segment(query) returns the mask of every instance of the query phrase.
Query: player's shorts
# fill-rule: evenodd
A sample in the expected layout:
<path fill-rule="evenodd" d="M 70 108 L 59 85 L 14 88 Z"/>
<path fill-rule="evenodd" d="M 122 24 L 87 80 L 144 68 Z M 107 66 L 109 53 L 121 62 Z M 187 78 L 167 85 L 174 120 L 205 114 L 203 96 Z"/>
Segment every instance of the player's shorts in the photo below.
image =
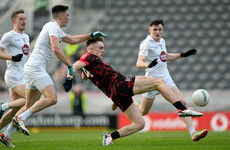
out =
<path fill-rule="evenodd" d="M 143 97 L 150 98 L 154 98 L 159 94 L 161 93 L 157 90 L 153 90 L 155 91 L 150 91 L 142 94 Z M 174 86 L 176 86 L 176 85 L 172 79 L 171 77 L 167 77 L 169 78 L 165 78 L 164 80 L 167 85 L 171 88 Z"/>
<path fill-rule="evenodd" d="M 5 82 L 7 86 L 9 89 L 10 92 L 14 87 L 25 84 L 26 82 L 25 76 L 23 75 L 18 74 L 14 76 L 10 76 L 6 75 L 4 76 Z"/>
<path fill-rule="evenodd" d="M 30 65 L 25 65 L 24 67 L 24 71 L 26 78 L 26 88 L 29 89 L 38 89 L 41 93 L 43 89 L 49 85 L 53 84 L 53 82 L 51 78 L 48 73 L 47 73 L 45 69 L 44 69 L 40 66 L 35 66 L 37 67 Z"/>
<path fill-rule="evenodd" d="M 113 84 L 111 88 L 111 98 L 112 100 L 123 112 L 127 110 L 127 109 L 133 102 L 132 96 L 134 95 L 133 92 L 133 88 L 135 79 L 134 75 L 133 77 L 125 77 L 117 76 L 119 77 L 115 78 L 112 84 Z"/>

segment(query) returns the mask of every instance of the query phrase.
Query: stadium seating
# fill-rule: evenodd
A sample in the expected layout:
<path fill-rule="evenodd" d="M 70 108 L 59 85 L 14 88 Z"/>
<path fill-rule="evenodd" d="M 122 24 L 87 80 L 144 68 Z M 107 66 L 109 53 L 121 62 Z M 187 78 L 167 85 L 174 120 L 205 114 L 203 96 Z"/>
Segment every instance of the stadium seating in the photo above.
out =
<path fill-rule="evenodd" d="M 230 22 L 229 18 L 230 10 L 230 2 L 227 0 L 202 0 L 198 1 L 192 0 L 188 1 L 180 0 L 140 0 L 125 1 L 123 0 L 112 1 L 111 7 L 106 13 L 105 17 L 99 21 L 98 25 L 103 32 L 109 35 L 105 43 L 106 49 L 104 58 L 114 59 L 108 63 L 115 69 L 126 75 L 144 75 L 144 70 L 138 69 L 135 66 L 140 42 L 148 35 L 148 30 L 149 22 L 153 19 L 160 18 L 164 20 L 165 24 L 165 28 L 163 36 L 166 40 L 168 52 L 172 52 L 172 53 L 185 51 L 192 48 L 196 48 L 198 51 L 197 56 L 193 56 L 168 63 L 168 67 L 174 80 L 179 88 L 188 89 L 195 89 L 199 88 L 212 89 L 218 89 L 222 90 L 226 89 L 230 89 L 230 41 L 228 37 L 230 34 Z"/>
<path fill-rule="evenodd" d="M 16 0 L 10 0 L 12 1 L 8 0 L 1 0 L 0 3 L 0 17 L 9 9 L 12 3 L 13 2 Z"/>
<path fill-rule="evenodd" d="M 230 11 L 230 0 L 173 0 L 110 0 L 111 4 L 109 9 L 106 9 L 105 16 L 98 20 L 98 24 L 93 24 L 94 28 L 90 29 L 93 31 L 100 30 L 109 35 L 105 42 L 105 51 L 104 60 L 108 63 L 115 69 L 128 76 L 135 75 L 144 75 L 144 70 L 136 68 L 136 62 L 138 54 L 140 42 L 150 33 L 148 31 L 149 23 L 152 19 L 162 18 L 165 23 L 163 37 L 166 41 L 168 52 L 174 53 L 178 52 L 182 52 L 195 47 L 198 51 L 197 56 L 193 56 L 175 61 L 168 62 L 168 67 L 173 78 L 179 88 L 186 89 L 195 89 L 199 88 L 225 90 L 230 89 L 230 40 L 228 37 L 230 34 L 230 21 L 229 17 Z M 15 0 L 1 0 L 0 16 L 9 8 L 10 4 L 15 2 Z M 93 9 L 100 9 L 109 1 L 105 0 L 92 0 L 91 3 Z M 83 0 L 74 1 L 79 8 L 85 7 L 85 1 Z M 91 83 L 87 83 L 87 89 L 94 89 Z M 3 78 L 3 71 L 0 72 Z"/>

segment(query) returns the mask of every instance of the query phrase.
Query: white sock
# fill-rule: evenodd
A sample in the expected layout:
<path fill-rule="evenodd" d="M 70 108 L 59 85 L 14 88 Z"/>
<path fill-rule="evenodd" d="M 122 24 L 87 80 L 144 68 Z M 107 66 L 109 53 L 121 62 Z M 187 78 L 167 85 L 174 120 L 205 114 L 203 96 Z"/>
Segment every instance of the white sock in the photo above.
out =
<path fill-rule="evenodd" d="M 191 136 L 196 132 L 196 131 L 193 125 L 189 127 L 188 126 L 188 130 Z"/>
<path fill-rule="evenodd" d="M 9 103 L 3 103 L 1 106 L 3 111 L 5 111 L 9 109 Z"/>
<path fill-rule="evenodd" d="M 5 137 L 9 139 L 10 139 L 12 133 L 16 131 L 16 127 L 14 127 L 11 123 L 4 132 Z"/>
<path fill-rule="evenodd" d="M 27 110 L 23 113 L 18 116 L 20 118 L 23 120 L 25 120 L 32 115 L 32 113 L 29 109 Z"/>

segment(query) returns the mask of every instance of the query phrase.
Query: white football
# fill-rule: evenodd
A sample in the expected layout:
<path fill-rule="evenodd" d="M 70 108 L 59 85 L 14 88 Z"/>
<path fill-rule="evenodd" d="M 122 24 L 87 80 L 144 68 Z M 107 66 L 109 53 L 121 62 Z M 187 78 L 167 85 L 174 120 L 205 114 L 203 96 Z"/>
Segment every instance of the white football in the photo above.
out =
<path fill-rule="evenodd" d="M 202 89 L 199 89 L 195 91 L 192 96 L 192 99 L 195 105 L 202 107 L 206 106 L 209 102 L 210 98 L 209 94 L 206 90 Z"/>

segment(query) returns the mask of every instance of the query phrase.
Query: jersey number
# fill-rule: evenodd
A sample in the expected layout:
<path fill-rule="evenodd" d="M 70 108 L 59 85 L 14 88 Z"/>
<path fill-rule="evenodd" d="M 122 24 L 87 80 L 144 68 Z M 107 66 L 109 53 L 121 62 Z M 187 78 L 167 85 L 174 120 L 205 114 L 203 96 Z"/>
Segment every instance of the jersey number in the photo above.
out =
<path fill-rule="evenodd" d="M 90 72 L 84 68 L 82 68 L 83 71 L 88 78 L 91 77 L 92 79 L 93 75 L 91 74 L 90 73 Z"/>

